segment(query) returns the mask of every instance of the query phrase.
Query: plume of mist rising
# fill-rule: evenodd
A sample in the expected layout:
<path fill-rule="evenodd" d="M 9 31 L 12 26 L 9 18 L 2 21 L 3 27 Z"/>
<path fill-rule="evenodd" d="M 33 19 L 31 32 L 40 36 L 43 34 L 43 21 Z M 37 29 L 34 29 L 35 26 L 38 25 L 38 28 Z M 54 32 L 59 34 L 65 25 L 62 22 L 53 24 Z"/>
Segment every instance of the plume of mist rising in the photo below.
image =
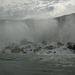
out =
<path fill-rule="evenodd" d="M 32 41 L 42 41 L 43 40 L 48 41 L 56 38 L 54 37 L 56 33 L 57 29 L 57 25 L 55 20 L 33 20 L 29 21 L 29 19 L 27 24 L 27 21 L 15 21 L 17 22 L 13 21 L 4 21 L 6 22 L 2 25 L 1 23 L 0 28 L 0 36 L 1 34 L 0 40 L 4 41 L 8 40 L 9 41 L 19 41 L 25 39 Z"/>
<path fill-rule="evenodd" d="M 2 23 L 0 20 L 0 41 L 12 41 L 12 42 L 16 41 L 20 41 L 24 39 L 26 39 L 30 41 L 40 42 L 44 40 L 44 41 L 49 42 L 49 41 L 54 42 L 60 42 L 58 41 L 65 43 L 70 41 L 71 42 L 75 42 L 74 39 L 75 41 L 75 20 L 74 16 L 70 15 L 72 16 L 66 16 L 65 19 L 64 24 L 63 22 L 61 28 L 60 25 L 59 26 L 57 20 L 53 19 L 34 19 L 20 20 L 16 21 L 18 20 L 11 21 L 13 20 L 9 20 L 7 21 L 3 20 Z"/>
<path fill-rule="evenodd" d="M 0 37 L 1 35 L 0 40 L 3 41 L 12 41 L 12 42 L 14 41 L 18 41 L 26 38 L 28 34 L 27 32 L 29 31 L 29 27 L 28 29 L 27 25 L 23 24 L 25 23 L 19 22 L 14 23 L 11 21 L 6 21 L 5 24 L 1 25 L 0 26 Z"/>

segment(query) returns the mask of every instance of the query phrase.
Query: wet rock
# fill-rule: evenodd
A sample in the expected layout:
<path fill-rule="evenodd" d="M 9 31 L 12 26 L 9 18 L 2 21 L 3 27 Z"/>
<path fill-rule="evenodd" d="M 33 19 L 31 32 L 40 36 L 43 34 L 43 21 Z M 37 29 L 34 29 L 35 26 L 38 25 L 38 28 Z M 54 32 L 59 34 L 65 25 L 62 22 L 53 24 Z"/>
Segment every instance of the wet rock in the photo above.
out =
<path fill-rule="evenodd" d="M 45 45 L 46 45 L 46 41 L 45 43 L 44 39 L 41 43 Z"/>
<path fill-rule="evenodd" d="M 10 53 L 20 53 L 21 49 L 16 47 L 10 51 L 12 52 Z"/>
<path fill-rule="evenodd" d="M 21 52 L 25 51 L 24 50 L 24 48 L 21 48 Z"/>
<path fill-rule="evenodd" d="M 55 50 L 54 55 L 56 52 Z"/>
<path fill-rule="evenodd" d="M 70 50 L 74 50 L 74 55 L 75 53 L 75 45 L 73 43 L 69 43 L 67 46 L 67 48 L 72 49 Z"/>
<path fill-rule="evenodd" d="M 71 42 L 68 42 L 67 44 L 67 48 L 71 49 L 75 51 L 75 44 Z"/>
<path fill-rule="evenodd" d="M 24 48 L 28 49 L 26 48 L 31 48 L 31 46 L 29 45 Z"/>
<path fill-rule="evenodd" d="M 46 46 L 46 49 L 54 49 L 54 48 L 51 44 L 50 46 Z"/>
<path fill-rule="evenodd" d="M 10 49 L 11 50 L 15 47 L 19 47 L 19 45 L 14 43 L 12 44 L 11 44 L 5 47 L 5 49 Z"/>
<path fill-rule="evenodd" d="M 72 45 L 68 45 L 67 48 L 72 49 L 73 49 L 73 46 Z"/>
<path fill-rule="evenodd" d="M 73 50 L 75 50 L 75 45 L 73 45 Z"/>
<path fill-rule="evenodd" d="M 48 52 L 46 53 L 49 54 L 52 52 L 50 51 Z"/>
<path fill-rule="evenodd" d="M 13 48 L 9 45 L 10 46 L 6 46 L 5 49 L 11 49 Z"/>
<path fill-rule="evenodd" d="M 32 51 L 32 49 L 29 50 Z"/>
<path fill-rule="evenodd" d="M 41 50 L 41 47 L 38 47 L 39 50 Z"/>
<path fill-rule="evenodd" d="M 34 49 L 34 53 L 36 53 L 38 50 L 39 49 Z"/>
<path fill-rule="evenodd" d="M 41 50 L 39 48 L 35 48 L 37 49 L 34 49 L 34 53 L 35 53 Z"/>
<path fill-rule="evenodd" d="M 23 54 L 26 54 L 28 52 L 24 51 Z"/>
<path fill-rule="evenodd" d="M 67 48 L 72 49 L 73 49 L 73 43 L 72 42 L 68 42 L 67 44 Z"/>
<path fill-rule="evenodd" d="M 60 46 L 65 45 L 63 44 L 60 42 L 59 42 L 56 44 Z"/>

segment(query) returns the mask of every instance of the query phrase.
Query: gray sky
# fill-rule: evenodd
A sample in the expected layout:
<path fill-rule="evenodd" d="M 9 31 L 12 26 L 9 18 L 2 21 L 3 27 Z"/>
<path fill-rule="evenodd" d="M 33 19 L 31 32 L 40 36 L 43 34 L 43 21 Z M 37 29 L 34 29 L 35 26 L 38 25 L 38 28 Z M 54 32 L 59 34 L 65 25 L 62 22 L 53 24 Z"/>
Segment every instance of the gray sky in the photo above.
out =
<path fill-rule="evenodd" d="M 66 14 L 73 13 L 75 12 L 75 0 L 0 0 L 0 18 L 6 18 L 4 19 L 8 18 L 9 20 L 9 18 L 14 19 L 18 19 L 33 18 L 48 18 L 62 15 Z"/>

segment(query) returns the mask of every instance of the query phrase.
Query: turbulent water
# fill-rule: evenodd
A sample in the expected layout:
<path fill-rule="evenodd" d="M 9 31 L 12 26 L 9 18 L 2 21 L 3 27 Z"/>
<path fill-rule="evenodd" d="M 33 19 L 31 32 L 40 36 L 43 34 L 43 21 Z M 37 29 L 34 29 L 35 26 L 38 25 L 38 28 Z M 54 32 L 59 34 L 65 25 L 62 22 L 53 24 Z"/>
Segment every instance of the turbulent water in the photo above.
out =
<path fill-rule="evenodd" d="M 21 55 L 16 54 L 18 55 L 14 54 L 1 54 L 0 52 L 0 74 L 3 75 L 75 75 L 75 55 L 36 55 L 32 54 L 30 55 L 31 54 Z"/>

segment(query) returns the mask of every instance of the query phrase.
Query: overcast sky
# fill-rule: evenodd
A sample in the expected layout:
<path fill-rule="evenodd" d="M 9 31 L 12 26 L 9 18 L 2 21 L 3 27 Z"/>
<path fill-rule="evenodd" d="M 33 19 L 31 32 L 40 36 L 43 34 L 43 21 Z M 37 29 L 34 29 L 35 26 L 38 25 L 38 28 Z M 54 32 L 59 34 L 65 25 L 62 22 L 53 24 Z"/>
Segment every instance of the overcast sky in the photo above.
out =
<path fill-rule="evenodd" d="M 75 12 L 75 0 L 0 0 L 0 18 L 5 18 L 18 19 L 33 18 L 48 18 L 62 15 L 66 14 L 73 13 Z"/>

